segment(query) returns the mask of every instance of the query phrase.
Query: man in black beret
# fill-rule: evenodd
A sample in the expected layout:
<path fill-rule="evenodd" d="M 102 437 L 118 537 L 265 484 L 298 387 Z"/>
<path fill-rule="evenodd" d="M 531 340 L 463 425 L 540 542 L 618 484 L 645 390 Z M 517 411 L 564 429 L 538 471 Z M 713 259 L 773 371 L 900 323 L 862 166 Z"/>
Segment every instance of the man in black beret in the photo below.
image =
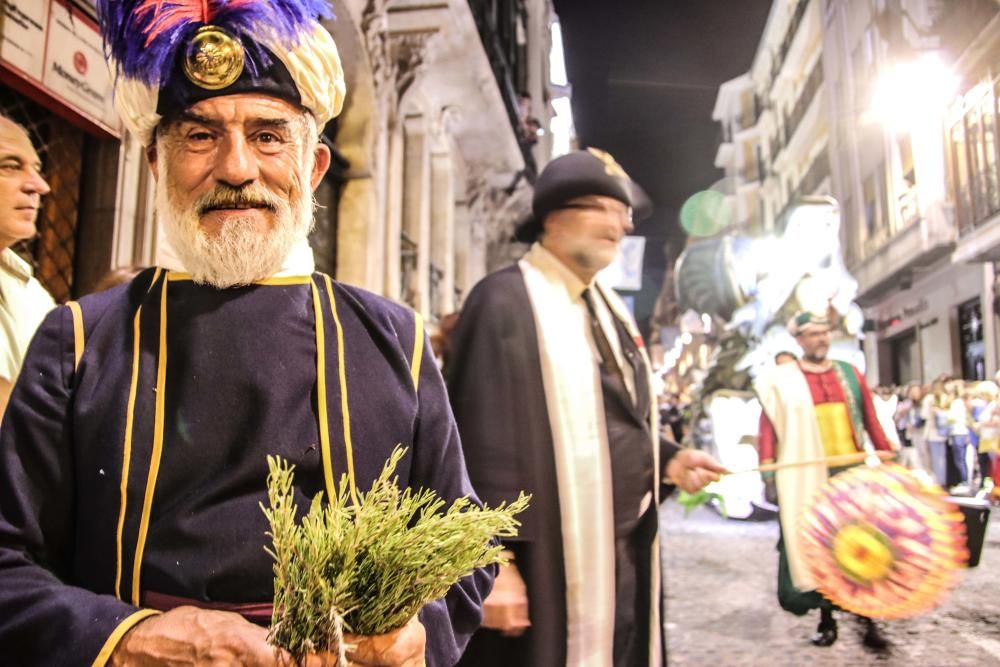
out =
<path fill-rule="evenodd" d="M 507 542 L 513 564 L 503 569 L 485 606 L 483 628 L 475 635 L 461 664 L 542 666 L 591 664 L 625 666 L 666 664 L 662 630 L 657 508 L 666 483 L 696 492 L 723 470 L 709 455 L 659 439 L 648 357 L 635 323 L 621 299 L 596 276 L 615 259 L 622 238 L 633 229 L 633 208 L 641 191 L 609 154 L 590 148 L 554 159 L 541 173 L 535 187 L 532 218 L 517 228 L 516 237 L 533 245 L 518 263 L 485 277 L 470 293 L 454 332 L 447 381 L 471 480 L 484 501 L 493 503 L 514 498 L 522 488 L 534 495 L 518 538 Z"/>

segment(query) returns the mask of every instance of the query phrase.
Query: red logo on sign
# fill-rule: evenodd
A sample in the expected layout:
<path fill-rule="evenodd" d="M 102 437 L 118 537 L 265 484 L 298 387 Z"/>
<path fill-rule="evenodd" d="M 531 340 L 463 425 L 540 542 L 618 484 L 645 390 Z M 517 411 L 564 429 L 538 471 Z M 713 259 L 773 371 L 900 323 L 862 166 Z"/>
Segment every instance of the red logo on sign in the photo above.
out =
<path fill-rule="evenodd" d="M 73 63 L 76 70 L 80 75 L 85 75 L 87 71 L 88 64 L 85 56 L 82 52 L 78 51 L 74 53 L 73 59 Z"/>

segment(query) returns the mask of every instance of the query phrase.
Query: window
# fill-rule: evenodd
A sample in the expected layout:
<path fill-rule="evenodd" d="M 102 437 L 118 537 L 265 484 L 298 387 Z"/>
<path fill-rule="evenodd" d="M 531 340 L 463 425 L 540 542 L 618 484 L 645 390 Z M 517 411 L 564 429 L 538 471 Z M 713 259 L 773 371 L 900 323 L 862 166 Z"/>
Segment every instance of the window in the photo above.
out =
<path fill-rule="evenodd" d="M 973 200 L 973 206 L 976 220 L 980 220 L 986 217 L 988 211 L 987 202 L 987 189 L 981 143 L 982 139 L 982 131 L 978 107 L 973 109 L 966 115 L 965 122 L 966 136 L 971 174 L 971 180 Z"/>
<path fill-rule="evenodd" d="M 901 168 L 901 175 L 908 185 L 915 185 L 916 181 L 913 161 L 912 144 L 912 136 L 908 133 L 903 133 L 898 136 L 897 140 L 899 149 Z"/>
<path fill-rule="evenodd" d="M 962 362 L 962 377 L 966 380 L 985 380 L 985 349 L 983 337 L 980 299 L 978 297 L 958 306 L 958 316 L 960 332 L 960 343 Z"/>
<path fill-rule="evenodd" d="M 961 121 L 951 128 L 951 150 L 954 198 L 956 202 L 960 232 L 964 232 L 972 229 L 974 222 L 971 189 L 969 179 L 967 156 L 965 141 L 964 125 Z"/>
<path fill-rule="evenodd" d="M 870 174 L 864 181 L 863 186 L 863 196 L 865 221 L 864 238 L 867 240 L 873 238 L 876 233 L 877 219 L 876 199 L 877 195 L 874 174 Z"/>
<path fill-rule="evenodd" d="M 966 95 L 961 118 L 954 118 L 949 134 L 949 157 L 950 161 L 949 186 L 956 204 L 960 233 L 965 234 L 1000 211 L 1000 165 L 998 161 L 997 126 L 997 90 L 1000 86 L 999 80 L 992 86 L 983 83 L 976 86 Z"/>
<path fill-rule="evenodd" d="M 898 200 L 898 217 L 900 228 L 916 219 L 919 215 L 915 173 L 912 148 L 912 137 L 908 132 L 897 135 L 897 143 L 899 158 L 900 177 L 901 181 L 900 185 L 901 189 L 897 194 Z"/>
<path fill-rule="evenodd" d="M 983 178 L 988 193 L 987 206 L 989 215 L 1000 209 L 1000 190 L 998 192 L 996 130 L 996 120 L 994 110 L 994 101 L 992 91 L 988 91 L 980 105 L 982 113 L 982 155 L 984 171 Z"/>
<path fill-rule="evenodd" d="M 883 162 L 876 170 L 877 186 L 878 190 L 876 195 L 879 206 L 879 216 L 877 222 L 879 230 L 882 235 L 887 235 L 889 230 L 891 220 L 890 213 L 888 206 L 889 194 L 887 184 L 887 170 Z"/>

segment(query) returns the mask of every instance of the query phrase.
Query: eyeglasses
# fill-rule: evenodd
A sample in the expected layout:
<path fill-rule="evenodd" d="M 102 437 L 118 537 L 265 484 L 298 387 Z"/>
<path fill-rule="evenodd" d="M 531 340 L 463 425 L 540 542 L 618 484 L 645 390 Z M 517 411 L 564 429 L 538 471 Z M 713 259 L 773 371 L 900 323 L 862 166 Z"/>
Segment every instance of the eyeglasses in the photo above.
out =
<path fill-rule="evenodd" d="M 571 202 L 558 207 L 562 210 L 579 210 L 610 214 L 618 217 L 622 217 L 630 223 L 633 221 L 633 211 L 631 207 L 626 207 L 622 209 L 607 206 L 600 203 L 592 202 Z"/>

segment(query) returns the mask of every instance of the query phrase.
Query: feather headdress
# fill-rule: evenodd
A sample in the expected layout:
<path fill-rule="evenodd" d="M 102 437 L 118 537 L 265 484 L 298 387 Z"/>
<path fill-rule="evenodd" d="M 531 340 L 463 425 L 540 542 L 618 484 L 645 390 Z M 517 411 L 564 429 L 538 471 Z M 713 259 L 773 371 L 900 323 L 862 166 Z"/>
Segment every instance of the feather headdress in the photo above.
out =
<path fill-rule="evenodd" d="M 283 87 L 294 90 L 288 95 L 316 116 L 317 125 L 321 127 L 341 110 L 345 91 L 341 64 L 333 38 L 316 20 L 333 16 L 326 0 L 96 0 L 107 55 L 115 72 L 115 105 L 129 129 L 148 145 L 167 106 L 189 103 L 212 96 L 259 90 L 273 95 Z M 203 32 L 211 28 L 226 41 L 227 54 L 239 60 L 233 80 L 212 88 L 184 74 L 185 55 Z M 200 61 L 213 60 L 215 52 L 196 54 Z"/>

